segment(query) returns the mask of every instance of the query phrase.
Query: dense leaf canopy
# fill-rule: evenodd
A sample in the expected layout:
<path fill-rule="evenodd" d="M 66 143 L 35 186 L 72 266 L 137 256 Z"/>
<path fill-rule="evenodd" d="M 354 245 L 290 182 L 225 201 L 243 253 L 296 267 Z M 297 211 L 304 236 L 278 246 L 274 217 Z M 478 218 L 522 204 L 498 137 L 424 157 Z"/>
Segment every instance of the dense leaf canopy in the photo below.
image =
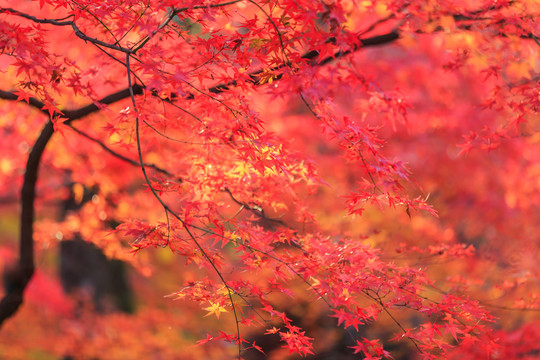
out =
<path fill-rule="evenodd" d="M 540 338 L 538 266 L 540 223 L 540 55 L 540 5 L 537 1 L 347 0 L 1 0 L 0 5 L 0 190 L 6 221 L 15 221 L 13 203 L 21 203 L 17 241 L 5 241 L 0 247 L 5 289 L 0 311 L 6 345 L 0 345 L 0 353 L 24 359 L 38 352 L 77 358 L 203 358 L 284 358 L 290 353 L 316 357 L 343 351 L 343 358 L 535 358 Z M 144 300 L 135 314 L 96 313 L 63 294 L 52 272 L 51 253 L 61 242 L 78 237 L 94 244 L 108 257 L 129 262 L 134 269 L 132 279 Z M 59 204 L 69 198 L 76 206 L 59 215 Z"/>

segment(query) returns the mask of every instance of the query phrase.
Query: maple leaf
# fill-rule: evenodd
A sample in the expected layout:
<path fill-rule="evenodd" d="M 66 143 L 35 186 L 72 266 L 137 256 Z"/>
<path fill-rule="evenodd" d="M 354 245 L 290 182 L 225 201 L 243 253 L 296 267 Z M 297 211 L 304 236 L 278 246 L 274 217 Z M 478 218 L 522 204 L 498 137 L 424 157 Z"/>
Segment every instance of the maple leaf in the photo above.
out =
<path fill-rule="evenodd" d="M 349 347 L 350 348 L 354 350 L 354 354 L 362 353 L 366 353 L 368 352 L 368 348 L 364 343 L 359 340 L 356 340 L 356 345 Z"/>
<path fill-rule="evenodd" d="M 57 107 L 57 106 L 52 103 L 46 102 L 41 109 L 42 110 L 47 110 L 51 118 L 56 114 L 62 114 Z"/>
<path fill-rule="evenodd" d="M 214 303 L 210 302 L 210 306 L 202 309 L 208 311 L 208 314 L 205 315 L 205 317 L 210 315 L 215 314 L 218 319 L 219 319 L 220 314 L 223 312 L 227 312 L 227 310 L 223 306 L 218 303 Z"/>
<path fill-rule="evenodd" d="M 278 333 L 280 329 L 275 327 L 270 328 L 272 329 L 267 329 L 265 333 L 266 334 L 274 334 Z"/>
<path fill-rule="evenodd" d="M 338 326 L 339 326 L 351 315 L 342 308 L 339 309 L 335 309 L 332 311 L 336 313 L 332 315 L 329 316 L 334 317 L 336 317 L 338 320 Z"/>
<path fill-rule="evenodd" d="M 345 328 L 352 326 L 354 327 L 357 332 L 359 330 L 358 326 L 364 324 L 364 322 L 356 316 L 355 316 L 351 314 L 345 319 Z"/>
<path fill-rule="evenodd" d="M 29 100 L 30 96 L 28 93 L 21 89 L 20 89 L 14 93 L 17 95 L 17 100 L 15 101 L 19 101 L 23 100 L 29 103 Z"/>
<path fill-rule="evenodd" d="M 256 350 L 265 355 L 266 355 L 262 349 L 263 348 L 259 346 L 258 347 L 254 341 L 252 344 L 252 348 L 256 349 Z"/>
<path fill-rule="evenodd" d="M 209 334 L 207 334 L 206 338 L 201 340 L 198 340 L 196 345 L 193 346 L 200 346 L 206 344 L 206 343 L 214 340 L 214 337 Z"/>
<path fill-rule="evenodd" d="M 241 178 L 249 174 L 251 170 L 249 169 L 251 168 L 249 164 L 245 162 L 239 162 L 236 162 L 236 166 L 230 171 L 231 176 L 234 177 Z"/>

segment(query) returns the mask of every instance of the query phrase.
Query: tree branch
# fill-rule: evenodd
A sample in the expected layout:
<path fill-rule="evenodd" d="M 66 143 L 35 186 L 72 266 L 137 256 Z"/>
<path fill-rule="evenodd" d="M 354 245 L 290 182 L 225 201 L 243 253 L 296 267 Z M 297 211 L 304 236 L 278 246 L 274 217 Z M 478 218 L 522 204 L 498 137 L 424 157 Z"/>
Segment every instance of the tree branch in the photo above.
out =
<path fill-rule="evenodd" d="M 310 66 L 320 66 L 325 65 L 335 60 L 343 57 L 366 47 L 378 46 L 387 44 L 399 39 L 399 33 L 396 31 L 392 31 L 388 33 L 363 39 L 359 38 L 360 46 L 355 46 L 349 50 L 336 52 L 333 56 L 329 56 L 318 61 L 319 52 L 315 50 L 309 51 L 302 55 L 301 58 L 306 60 L 310 60 Z M 270 71 L 272 72 L 293 65 L 290 63 L 283 63 L 283 64 L 267 69 L 258 70 L 249 74 L 250 80 L 247 80 L 255 84 L 259 83 L 260 79 L 259 75 L 266 72 Z M 222 93 L 239 84 L 236 80 L 225 83 L 216 85 L 208 89 L 209 92 L 216 94 Z M 278 73 L 273 80 L 274 81 L 281 79 L 282 75 Z M 330 38 L 326 41 L 329 43 L 335 42 L 336 38 Z M 189 98 L 193 97 L 192 94 Z"/>
<path fill-rule="evenodd" d="M 113 156 L 134 166 L 141 166 L 138 162 L 123 155 L 110 148 L 101 141 L 93 137 L 79 129 L 72 126 L 70 126 L 71 129 L 80 135 L 93 142 L 100 146 L 104 150 Z M 158 172 L 168 176 L 173 177 L 173 174 L 166 170 L 161 168 L 154 164 L 150 163 L 144 163 L 145 167 L 154 169 Z M 180 178 L 176 179 L 181 182 L 183 180 Z"/>
<path fill-rule="evenodd" d="M 73 24 L 73 21 L 61 21 L 54 19 L 42 19 L 32 16 L 11 8 L 0 8 L 0 13 L 12 14 L 32 21 L 37 23 L 50 24 L 58 26 L 69 26 Z"/>
<path fill-rule="evenodd" d="M 97 104 L 106 105 L 112 104 L 129 97 L 129 89 L 124 89 L 107 96 L 99 100 L 95 103 L 87 105 L 81 108 L 73 110 L 61 110 L 61 114 L 55 113 L 53 117 L 57 115 L 61 118 L 64 118 L 67 125 L 72 121 L 77 120 L 101 109 Z M 49 118 L 49 112 L 43 109 L 45 104 L 41 101 L 33 97 L 30 97 L 28 103 L 31 106 L 39 110 Z M 14 92 L 8 91 L 0 90 L 0 99 L 13 101 L 17 101 L 18 97 Z M 143 90 L 143 86 L 136 84 L 132 86 L 136 95 L 142 94 Z"/>
<path fill-rule="evenodd" d="M 0 8 L 0 13 L 12 14 L 29 20 L 36 23 L 47 24 L 58 26 L 70 26 L 73 28 L 75 35 L 83 40 L 108 48 L 126 53 L 131 53 L 131 50 L 118 45 L 110 44 L 102 41 L 95 38 L 90 37 L 85 34 L 79 29 L 74 21 L 60 21 L 53 19 L 41 19 L 27 14 L 14 9 L 8 8 Z"/>
<path fill-rule="evenodd" d="M 28 104 L 33 107 L 39 110 L 46 115 L 49 116 L 49 112 L 47 110 L 43 110 L 43 108 L 45 104 L 39 100 L 33 97 L 32 97 L 28 99 Z M 15 101 L 17 101 L 18 97 L 15 93 L 7 91 L 1 90 L 0 91 L 0 99 Z"/>

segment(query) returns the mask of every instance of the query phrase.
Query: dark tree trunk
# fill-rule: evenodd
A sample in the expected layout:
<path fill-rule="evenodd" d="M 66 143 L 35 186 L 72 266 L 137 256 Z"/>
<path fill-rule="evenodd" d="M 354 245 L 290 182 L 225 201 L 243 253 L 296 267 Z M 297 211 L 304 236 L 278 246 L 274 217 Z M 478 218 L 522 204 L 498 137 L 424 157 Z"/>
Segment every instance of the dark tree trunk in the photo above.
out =
<path fill-rule="evenodd" d="M 127 279 L 126 265 L 123 261 L 107 259 L 103 252 L 93 244 L 82 239 L 79 234 L 73 239 L 65 240 L 60 243 L 60 275 L 62 284 L 66 292 L 71 293 L 84 292 L 91 296 L 96 311 L 118 310 L 129 313 L 134 311 L 133 293 Z M 77 211 L 98 192 L 98 188 L 85 188 L 82 198 L 77 200 L 71 190 L 70 195 L 64 202 L 60 220 L 64 219 L 69 212 Z M 74 189 L 68 172 L 66 181 L 71 189 Z"/>

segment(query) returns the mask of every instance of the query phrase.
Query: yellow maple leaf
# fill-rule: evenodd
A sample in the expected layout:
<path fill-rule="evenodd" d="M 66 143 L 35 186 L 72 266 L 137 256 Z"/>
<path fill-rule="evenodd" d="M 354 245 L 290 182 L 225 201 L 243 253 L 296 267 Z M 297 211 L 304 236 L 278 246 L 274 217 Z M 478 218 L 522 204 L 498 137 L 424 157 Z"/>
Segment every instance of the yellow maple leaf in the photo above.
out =
<path fill-rule="evenodd" d="M 218 319 L 219 319 L 220 313 L 224 312 L 228 312 L 227 311 L 223 306 L 218 303 L 214 303 L 210 302 L 210 307 L 205 308 L 203 309 L 209 312 L 205 317 L 210 315 L 215 314 Z"/>
<path fill-rule="evenodd" d="M 249 175 L 250 171 L 250 165 L 246 162 L 239 161 L 235 162 L 236 166 L 228 173 L 233 177 L 236 177 L 241 178 L 245 175 Z"/>

